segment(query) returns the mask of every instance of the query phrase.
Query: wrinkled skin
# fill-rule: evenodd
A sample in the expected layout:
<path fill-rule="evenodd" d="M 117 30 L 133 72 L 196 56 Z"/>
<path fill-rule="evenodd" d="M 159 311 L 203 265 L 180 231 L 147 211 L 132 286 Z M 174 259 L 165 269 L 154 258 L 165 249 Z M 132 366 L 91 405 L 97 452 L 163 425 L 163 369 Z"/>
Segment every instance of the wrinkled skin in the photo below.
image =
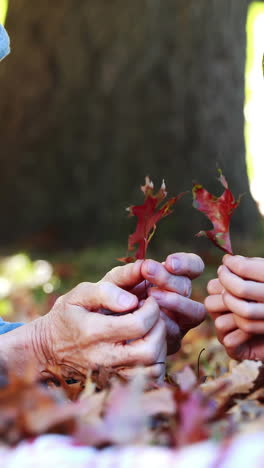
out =
<path fill-rule="evenodd" d="M 208 291 L 209 295 L 204 302 L 207 310 L 215 322 L 216 330 L 219 341 L 224 345 L 228 354 L 233 358 L 238 360 L 249 359 L 255 359 L 264 360 L 264 258 L 250 258 L 239 256 L 224 255 L 223 259 L 223 263 L 218 270 L 218 278 L 211 280 L 208 284 Z"/>
<path fill-rule="evenodd" d="M 55 305 L 47 315 L 36 320 L 1 337 L 6 362 L 13 363 L 21 373 L 26 361 L 34 360 L 40 373 L 45 373 L 49 369 L 63 368 L 65 379 L 74 372 L 78 375 L 86 375 L 87 369 L 96 370 L 103 366 L 118 368 L 123 377 L 129 379 L 137 372 L 137 366 L 143 366 L 146 375 L 161 382 L 164 376 L 168 341 L 169 352 L 174 352 L 179 348 L 181 337 L 191 328 L 197 325 L 203 320 L 205 312 L 203 305 L 190 299 L 191 289 L 191 279 L 199 275 L 203 269 L 203 262 L 195 254 L 171 254 L 163 264 L 152 260 L 140 261 L 112 269 L 99 283 L 82 283 L 56 301 Z"/>
<path fill-rule="evenodd" d="M 138 261 L 134 264 L 130 264 L 120 267 L 115 268 L 105 276 L 103 280 L 111 281 L 128 290 L 136 295 L 140 299 L 150 296 L 155 298 L 161 309 L 161 316 L 166 325 L 168 354 L 172 354 L 179 350 L 181 339 L 190 329 L 199 325 L 205 319 L 205 308 L 200 302 L 194 301 L 190 298 L 192 290 L 192 284 L 191 280 L 198 277 L 204 271 L 204 264 L 200 257 L 194 254 L 188 253 L 175 253 L 168 256 L 162 264 L 153 260 Z M 137 266 L 141 264 L 141 269 Z"/>

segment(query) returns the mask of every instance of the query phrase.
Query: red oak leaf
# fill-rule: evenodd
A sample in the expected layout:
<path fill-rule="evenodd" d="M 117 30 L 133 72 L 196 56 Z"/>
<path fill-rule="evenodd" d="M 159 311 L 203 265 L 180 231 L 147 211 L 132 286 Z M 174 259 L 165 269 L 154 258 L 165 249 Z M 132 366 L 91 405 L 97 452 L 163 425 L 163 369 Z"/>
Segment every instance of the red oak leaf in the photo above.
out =
<path fill-rule="evenodd" d="M 182 193 L 175 197 L 168 199 L 160 208 L 160 205 L 167 196 L 166 188 L 164 180 L 158 192 L 154 195 L 154 186 L 149 177 L 145 177 L 145 186 L 141 186 L 141 189 L 145 196 L 145 202 L 141 205 L 128 207 L 129 216 L 136 216 L 138 220 L 135 232 L 128 237 L 128 251 L 131 252 L 137 249 L 133 256 L 119 258 L 119 260 L 127 263 L 135 261 L 135 259 L 144 259 L 146 256 L 146 252 L 150 241 L 156 229 L 156 224 L 163 218 L 171 214 L 173 205 L 182 197 L 184 193 Z"/>
<path fill-rule="evenodd" d="M 193 207 L 204 213 L 209 219 L 212 222 L 214 229 L 206 231 L 201 231 L 195 235 L 198 236 L 206 236 L 218 247 L 229 254 L 233 254 L 231 245 L 229 227 L 231 217 L 234 211 L 240 203 L 240 196 L 237 201 L 229 188 L 226 179 L 220 170 L 220 175 L 218 180 L 221 182 L 225 189 L 223 193 L 220 197 L 216 197 L 204 189 L 202 185 L 196 184 L 193 187 Z"/>

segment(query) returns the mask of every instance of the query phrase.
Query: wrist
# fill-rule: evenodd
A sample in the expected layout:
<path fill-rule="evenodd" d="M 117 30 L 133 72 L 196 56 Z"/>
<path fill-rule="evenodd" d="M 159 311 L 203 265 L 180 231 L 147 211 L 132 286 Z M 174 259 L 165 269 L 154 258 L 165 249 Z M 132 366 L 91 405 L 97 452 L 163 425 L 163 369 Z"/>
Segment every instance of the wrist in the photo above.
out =
<path fill-rule="evenodd" d="M 50 360 L 48 343 L 47 328 L 45 317 L 42 317 L 0 336 L 0 359 L 2 360 L 8 371 L 15 372 L 20 375 L 24 373 L 27 366 L 31 366 L 35 368 L 38 373 L 41 373 L 47 365 L 48 360 Z"/>

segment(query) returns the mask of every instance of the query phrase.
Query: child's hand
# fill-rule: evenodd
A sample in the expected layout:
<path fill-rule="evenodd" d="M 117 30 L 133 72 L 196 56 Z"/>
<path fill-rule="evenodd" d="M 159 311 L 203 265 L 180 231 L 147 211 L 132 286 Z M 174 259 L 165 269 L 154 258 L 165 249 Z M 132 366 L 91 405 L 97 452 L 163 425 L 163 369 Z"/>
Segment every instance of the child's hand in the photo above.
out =
<path fill-rule="evenodd" d="M 205 299 L 205 306 L 215 322 L 218 337 L 225 347 L 229 355 L 236 359 L 264 359 L 264 259 L 258 258 L 248 258 L 237 256 L 225 255 L 223 259 L 223 264 L 218 270 L 218 278 L 209 282 L 208 287 L 209 296 Z"/>

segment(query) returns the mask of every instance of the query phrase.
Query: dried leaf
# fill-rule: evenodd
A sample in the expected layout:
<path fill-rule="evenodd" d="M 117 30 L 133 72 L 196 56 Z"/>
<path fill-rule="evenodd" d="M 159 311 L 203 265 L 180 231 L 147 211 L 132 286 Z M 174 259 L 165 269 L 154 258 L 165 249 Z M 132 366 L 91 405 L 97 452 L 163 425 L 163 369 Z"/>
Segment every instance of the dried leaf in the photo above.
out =
<path fill-rule="evenodd" d="M 135 259 L 145 259 L 147 250 L 150 241 L 155 232 L 157 223 L 163 218 L 172 213 L 172 206 L 185 194 L 182 193 L 175 197 L 169 199 L 160 207 L 161 203 L 167 196 L 166 188 L 164 180 L 159 190 L 155 195 L 153 182 L 147 176 L 145 180 L 145 185 L 140 188 L 144 194 L 145 198 L 143 205 L 131 206 L 128 208 L 129 216 L 137 216 L 137 224 L 135 232 L 129 236 L 128 243 L 128 251 L 132 252 L 137 249 L 134 255 L 121 258 L 118 260 L 128 263 L 135 261 Z"/>
<path fill-rule="evenodd" d="M 261 361 L 244 360 L 236 366 L 232 368 L 231 372 L 225 374 L 213 380 L 211 380 L 201 385 L 201 389 L 207 394 L 215 394 L 215 399 L 219 405 L 225 404 L 233 395 L 240 394 L 247 394 L 253 387 L 254 383 L 259 375 L 260 370 L 262 365 Z"/>
<path fill-rule="evenodd" d="M 176 381 L 178 384 L 181 390 L 185 392 L 187 391 L 191 391 L 197 384 L 197 378 L 194 372 L 191 368 L 190 366 L 185 366 L 182 371 L 176 373 Z"/>
<path fill-rule="evenodd" d="M 210 400 L 206 397 L 198 390 L 194 390 L 191 392 L 180 392 L 182 391 L 175 392 L 175 398 L 177 403 L 179 416 L 178 414 L 179 422 L 177 428 L 174 434 L 174 442 L 177 447 L 180 447 L 185 445 L 195 443 L 207 439 L 209 436 L 209 431 L 208 422 L 215 412 L 215 407 Z"/>
<path fill-rule="evenodd" d="M 235 200 L 234 196 L 230 190 L 227 182 L 220 170 L 219 180 L 225 189 L 223 193 L 220 197 L 216 197 L 204 189 L 202 185 L 196 184 L 193 187 L 193 207 L 204 213 L 209 219 L 212 222 L 214 229 L 206 231 L 201 231 L 195 235 L 198 236 L 206 236 L 219 248 L 228 253 L 232 254 L 232 250 L 229 229 L 231 216 L 239 204 L 241 199 Z"/>

